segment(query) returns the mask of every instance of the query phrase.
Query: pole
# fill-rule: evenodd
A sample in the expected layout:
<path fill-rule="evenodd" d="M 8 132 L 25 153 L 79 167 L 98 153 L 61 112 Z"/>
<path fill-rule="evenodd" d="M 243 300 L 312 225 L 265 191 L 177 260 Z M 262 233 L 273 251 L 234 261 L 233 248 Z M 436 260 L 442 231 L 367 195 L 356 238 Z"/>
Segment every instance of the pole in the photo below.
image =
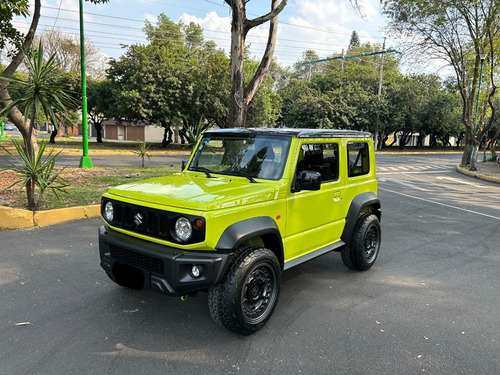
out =
<path fill-rule="evenodd" d="M 378 97 L 379 96 L 381 96 L 382 88 L 383 73 L 384 57 L 385 54 L 383 52 L 381 55 L 381 62 L 379 76 Z M 385 49 L 386 37 L 384 37 L 383 48 L 382 46 L 382 51 L 385 52 Z"/>
<path fill-rule="evenodd" d="M 381 53 L 381 62 L 379 76 L 378 95 L 379 101 L 380 103 L 380 98 L 382 91 L 383 72 L 384 58 L 385 53 Z M 379 132 L 378 128 L 375 132 L 374 147 L 377 152 L 379 146 L 378 141 Z M 384 37 L 383 45 L 382 48 L 382 52 L 385 52 L 386 37 Z M 379 124 L 380 126 L 380 120 L 379 122 L 378 126 Z"/>
<path fill-rule="evenodd" d="M 474 144 L 473 140 L 475 136 L 477 126 L 479 103 L 481 86 L 482 76 L 484 61 L 486 57 L 486 54 L 480 54 L 481 63 L 480 64 L 480 73 L 479 77 L 477 94 L 476 99 L 475 111 L 473 127 L 473 131 L 472 133 L 473 137 L 471 140 L 471 151 L 469 163 L 469 168 L 473 167 L 472 166 L 472 160 L 473 156 Z"/>
<path fill-rule="evenodd" d="M 4 123 L 1 119 L 0 122 L 0 127 L 1 129 L 0 140 L 4 140 L 5 139 L 4 130 Z"/>
<path fill-rule="evenodd" d="M 85 63 L 85 43 L 84 36 L 83 13 L 83 0 L 79 0 L 80 26 L 80 34 L 81 56 L 81 73 L 82 95 L 82 127 L 83 149 L 83 154 L 80 163 L 80 168 L 92 168 L 92 162 L 88 154 L 88 132 L 87 109 L 86 80 Z"/>
<path fill-rule="evenodd" d="M 342 53 L 341 66 L 341 70 L 343 73 L 344 69 L 344 49 L 342 49 Z"/>

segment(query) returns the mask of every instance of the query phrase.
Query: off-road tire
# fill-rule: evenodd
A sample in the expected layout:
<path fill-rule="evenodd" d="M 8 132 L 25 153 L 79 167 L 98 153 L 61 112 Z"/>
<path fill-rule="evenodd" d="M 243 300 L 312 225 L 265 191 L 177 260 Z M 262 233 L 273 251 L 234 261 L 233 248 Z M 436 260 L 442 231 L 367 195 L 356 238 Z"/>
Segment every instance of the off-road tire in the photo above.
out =
<path fill-rule="evenodd" d="M 264 326 L 271 316 L 278 301 L 281 283 L 281 268 L 277 257 L 270 249 L 254 246 L 245 246 L 239 249 L 238 254 L 228 270 L 222 282 L 209 289 L 208 298 L 209 311 L 214 321 L 219 325 L 229 330 L 242 335 L 252 334 Z"/>
<path fill-rule="evenodd" d="M 375 214 L 363 213 L 359 217 L 354 230 L 351 242 L 343 248 L 341 253 L 343 262 L 348 268 L 363 271 L 369 269 L 374 263 L 379 253 L 381 240 L 381 229 L 379 220 Z"/>

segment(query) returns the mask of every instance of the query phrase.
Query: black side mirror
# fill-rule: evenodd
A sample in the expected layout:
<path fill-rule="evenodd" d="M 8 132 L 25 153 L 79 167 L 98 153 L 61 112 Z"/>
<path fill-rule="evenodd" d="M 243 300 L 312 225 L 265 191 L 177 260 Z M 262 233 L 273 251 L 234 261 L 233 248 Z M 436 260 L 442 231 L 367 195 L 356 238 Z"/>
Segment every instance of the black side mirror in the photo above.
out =
<path fill-rule="evenodd" d="M 182 160 L 181 163 L 181 172 L 185 170 L 188 160 Z"/>
<path fill-rule="evenodd" d="M 304 171 L 300 171 L 298 176 L 296 180 L 296 186 L 295 191 L 297 192 L 303 190 L 315 191 L 320 190 L 321 186 L 321 174 L 318 172 L 306 170 Z"/>

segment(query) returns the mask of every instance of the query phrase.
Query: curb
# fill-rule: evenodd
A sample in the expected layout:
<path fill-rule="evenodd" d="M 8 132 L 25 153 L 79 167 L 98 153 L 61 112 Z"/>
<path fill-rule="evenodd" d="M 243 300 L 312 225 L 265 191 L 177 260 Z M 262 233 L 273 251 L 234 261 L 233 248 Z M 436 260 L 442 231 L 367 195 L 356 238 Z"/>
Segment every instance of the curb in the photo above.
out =
<path fill-rule="evenodd" d="M 100 216 L 100 205 L 91 205 L 87 206 L 81 206 L 41 211 L 32 211 L 21 209 L 16 209 L 8 207 L 0 207 L 0 228 L 7 229 L 24 229 L 47 226 L 73 220 L 95 217 Z"/>
<path fill-rule="evenodd" d="M 483 174 L 477 171 L 471 171 L 458 165 L 456 168 L 457 172 L 458 172 L 465 175 L 487 181 L 500 184 L 500 176 L 494 176 Z"/>

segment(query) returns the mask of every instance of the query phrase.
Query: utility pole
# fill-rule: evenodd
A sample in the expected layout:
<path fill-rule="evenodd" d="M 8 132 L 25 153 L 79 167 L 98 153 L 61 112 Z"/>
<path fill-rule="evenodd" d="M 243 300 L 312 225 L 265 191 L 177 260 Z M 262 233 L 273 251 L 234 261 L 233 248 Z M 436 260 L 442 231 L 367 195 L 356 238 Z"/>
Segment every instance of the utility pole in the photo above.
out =
<path fill-rule="evenodd" d="M 381 60 L 379 78 L 378 94 L 379 102 L 380 104 L 380 99 L 382 91 L 383 72 L 384 58 L 385 53 L 381 53 Z M 378 150 L 379 142 L 378 143 L 379 130 L 377 129 L 374 136 L 375 137 L 374 141 L 374 145 L 375 151 Z M 384 37 L 383 45 L 382 47 L 382 51 L 385 52 L 386 37 Z M 380 123 L 380 118 L 379 120 L 379 125 Z"/>
<path fill-rule="evenodd" d="M 342 49 L 342 53 L 341 66 L 341 70 L 343 73 L 344 69 L 344 49 Z"/>
<path fill-rule="evenodd" d="M 80 34 L 81 56 L 81 73 L 82 95 L 82 128 L 83 150 L 83 154 L 80 163 L 80 168 L 93 168 L 92 162 L 88 154 L 88 132 L 87 109 L 86 80 L 85 61 L 85 43 L 84 36 L 83 13 L 83 0 L 79 0 L 80 26 Z"/>

